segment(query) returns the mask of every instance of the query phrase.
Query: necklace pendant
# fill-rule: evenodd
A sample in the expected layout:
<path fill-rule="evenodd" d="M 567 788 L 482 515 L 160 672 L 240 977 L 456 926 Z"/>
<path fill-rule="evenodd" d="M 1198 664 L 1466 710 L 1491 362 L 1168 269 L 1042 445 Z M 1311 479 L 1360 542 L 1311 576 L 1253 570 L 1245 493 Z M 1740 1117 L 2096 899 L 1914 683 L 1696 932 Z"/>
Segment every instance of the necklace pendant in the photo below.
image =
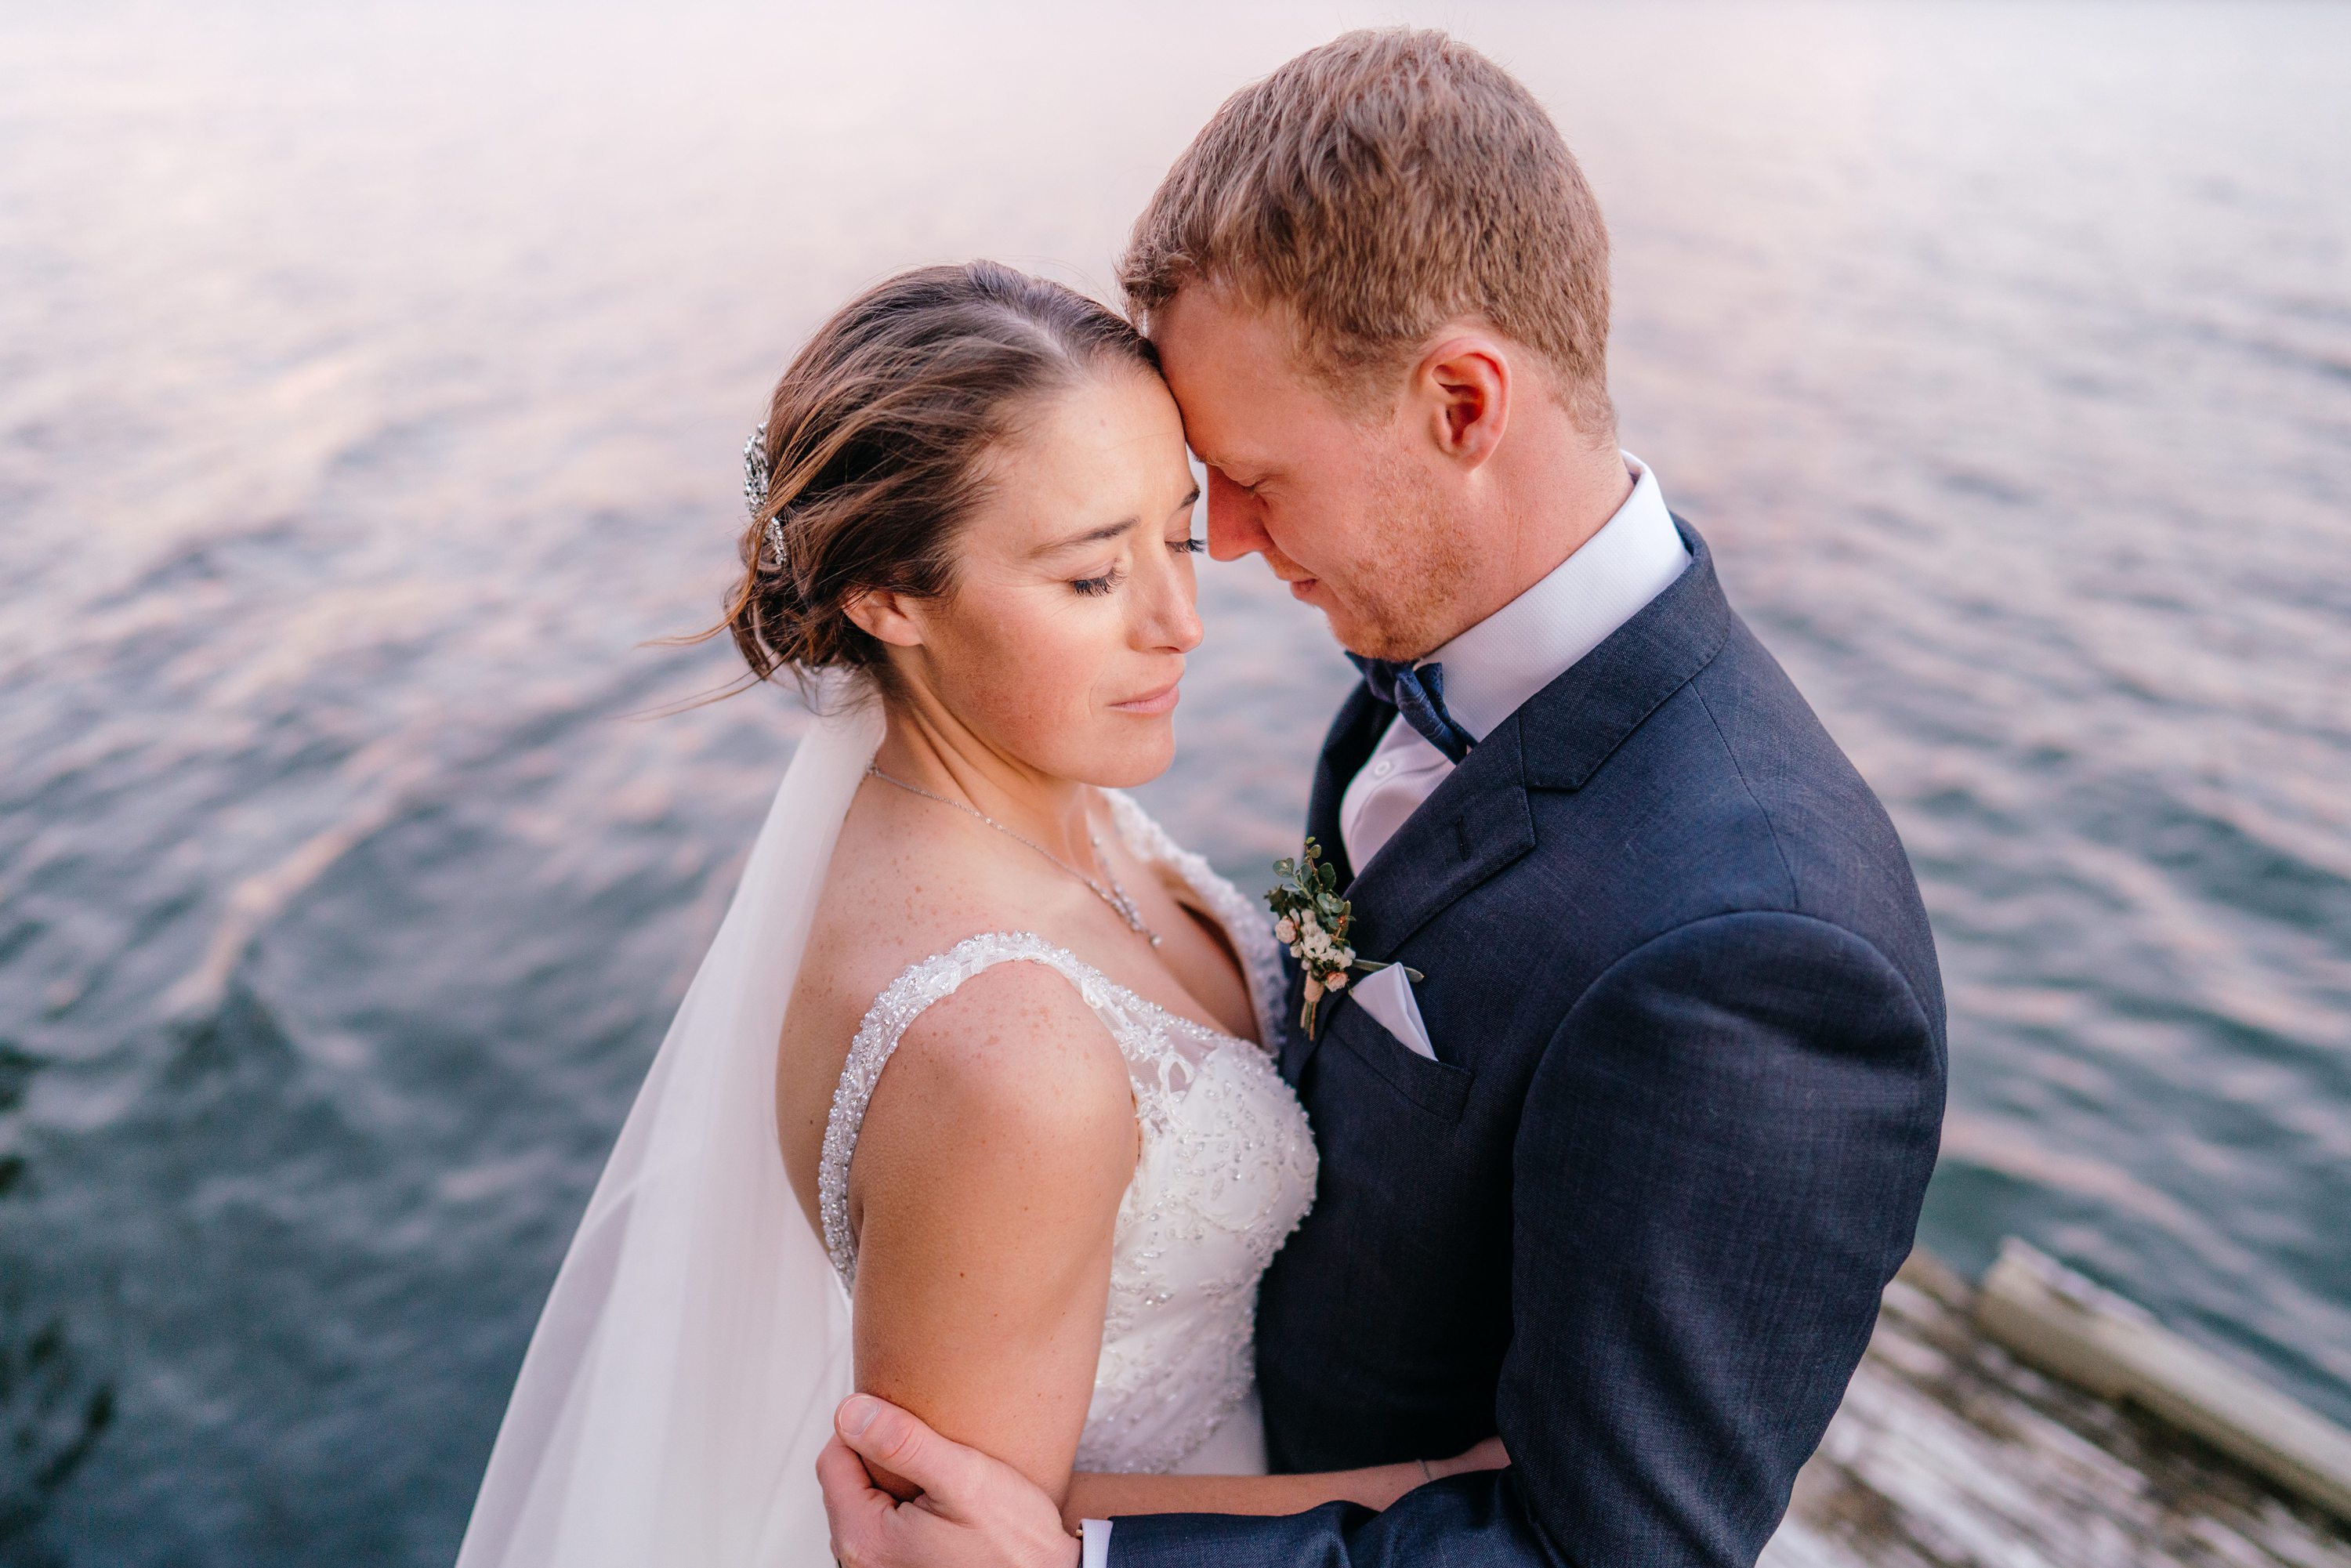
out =
<path fill-rule="evenodd" d="M 1140 908 L 1123 888 L 1117 885 L 1113 878 L 1113 885 L 1116 894 L 1114 906 L 1123 916 L 1133 931 L 1146 937 L 1150 946 L 1155 948 L 1161 946 L 1162 936 L 1152 929 L 1143 916 Z"/>

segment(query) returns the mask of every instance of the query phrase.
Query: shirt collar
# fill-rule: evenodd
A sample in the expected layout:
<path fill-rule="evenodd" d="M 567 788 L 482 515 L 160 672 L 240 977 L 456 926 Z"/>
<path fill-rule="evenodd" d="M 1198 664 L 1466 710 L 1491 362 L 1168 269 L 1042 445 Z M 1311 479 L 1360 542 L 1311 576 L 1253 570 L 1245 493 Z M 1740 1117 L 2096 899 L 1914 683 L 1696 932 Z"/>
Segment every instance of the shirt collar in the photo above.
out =
<path fill-rule="evenodd" d="M 1444 704 L 1458 724 L 1480 741 L 1513 712 L 1584 656 L 1678 577 L 1690 559 L 1673 521 L 1655 473 L 1628 452 L 1623 455 L 1634 491 L 1604 526 L 1557 567 L 1523 593 L 1420 662 L 1443 664 Z"/>

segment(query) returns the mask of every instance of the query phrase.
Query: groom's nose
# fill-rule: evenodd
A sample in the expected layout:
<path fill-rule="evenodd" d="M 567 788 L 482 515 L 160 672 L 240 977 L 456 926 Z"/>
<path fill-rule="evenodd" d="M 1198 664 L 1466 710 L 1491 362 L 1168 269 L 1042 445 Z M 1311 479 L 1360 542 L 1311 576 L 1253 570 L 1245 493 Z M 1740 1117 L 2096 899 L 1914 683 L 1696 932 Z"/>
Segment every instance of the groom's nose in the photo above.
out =
<path fill-rule="evenodd" d="M 1271 542 L 1262 525 L 1263 504 L 1246 488 L 1229 480 L 1216 469 L 1207 469 L 1207 541 L 1212 559 L 1226 562 L 1268 549 Z"/>

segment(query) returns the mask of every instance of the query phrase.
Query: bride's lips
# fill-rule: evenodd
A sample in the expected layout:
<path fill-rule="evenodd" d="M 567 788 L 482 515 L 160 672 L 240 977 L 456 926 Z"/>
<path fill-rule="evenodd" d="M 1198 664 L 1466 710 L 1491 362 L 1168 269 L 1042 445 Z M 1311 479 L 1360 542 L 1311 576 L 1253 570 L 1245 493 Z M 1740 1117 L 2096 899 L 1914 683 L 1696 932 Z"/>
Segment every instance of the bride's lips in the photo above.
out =
<path fill-rule="evenodd" d="M 1163 687 L 1137 697 L 1108 705 L 1118 711 L 1144 716 L 1155 716 L 1172 711 L 1180 699 L 1180 675 Z"/>

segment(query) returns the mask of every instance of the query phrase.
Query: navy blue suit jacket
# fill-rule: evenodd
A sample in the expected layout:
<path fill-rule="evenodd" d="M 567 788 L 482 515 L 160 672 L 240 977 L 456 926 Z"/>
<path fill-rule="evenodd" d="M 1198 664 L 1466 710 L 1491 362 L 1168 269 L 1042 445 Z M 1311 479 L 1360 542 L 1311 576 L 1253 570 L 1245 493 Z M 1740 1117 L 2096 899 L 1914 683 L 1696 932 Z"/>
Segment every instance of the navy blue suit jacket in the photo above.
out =
<path fill-rule="evenodd" d="M 1167 1514 L 1116 1522 L 1113 1568 L 1551 1564 L 1749 1566 L 1772 1533 L 1869 1338 L 1880 1293 L 1909 1248 L 1938 1144 L 1945 1086 L 1944 1004 L 1929 928 L 1904 850 L 1877 800 L 1722 594 L 1705 543 L 1683 524 L 1694 562 L 1663 594 L 1484 738 L 1358 874 L 1346 864 L 1337 821 L 1340 797 L 1395 712 L 1358 687 L 1333 723 L 1315 775 L 1309 829 L 1339 861 L 1363 956 L 1407 962 L 1437 1060 L 1414 1053 L 1342 995 L 1325 1000 L 1317 1039 L 1289 1038 L 1280 1064 L 1308 1110 L 1322 1152 L 1316 1206 L 1264 1277 L 1258 1317 L 1260 1385 L 1274 1469 L 1316 1470 L 1450 1454 L 1499 1430 L 1512 1468 L 1424 1485 L 1381 1514 L 1343 1503 L 1282 1519 Z"/>

